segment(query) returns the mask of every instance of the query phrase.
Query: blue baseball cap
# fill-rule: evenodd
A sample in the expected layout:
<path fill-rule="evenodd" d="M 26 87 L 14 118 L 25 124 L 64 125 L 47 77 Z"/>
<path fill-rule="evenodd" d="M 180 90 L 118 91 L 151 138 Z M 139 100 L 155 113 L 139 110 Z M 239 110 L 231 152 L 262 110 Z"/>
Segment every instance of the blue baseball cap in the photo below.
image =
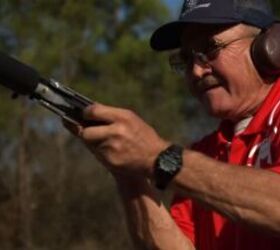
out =
<path fill-rule="evenodd" d="M 231 25 L 242 23 L 254 26 L 263 29 L 270 27 L 273 23 L 277 21 L 268 2 L 265 0 L 185 0 L 178 21 L 168 23 L 158 28 L 153 34 L 150 41 L 151 47 L 155 50 L 161 51 L 175 49 L 180 47 L 182 31 L 186 24 L 202 24 Z"/>

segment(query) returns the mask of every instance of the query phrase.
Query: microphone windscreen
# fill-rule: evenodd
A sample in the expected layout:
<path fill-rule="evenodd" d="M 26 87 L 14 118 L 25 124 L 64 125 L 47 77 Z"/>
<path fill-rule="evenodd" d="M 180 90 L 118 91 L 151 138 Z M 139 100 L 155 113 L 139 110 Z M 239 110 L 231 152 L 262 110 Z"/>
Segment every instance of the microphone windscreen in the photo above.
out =
<path fill-rule="evenodd" d="M 10 89 L 18 94 L 29 95 L 33 93 L 37 86 L 40 81 L 40 76 L 38 72 L 34 69 L 28 66 L 9 56 L 2 52 L 0 52 L 0 84 Z"/>

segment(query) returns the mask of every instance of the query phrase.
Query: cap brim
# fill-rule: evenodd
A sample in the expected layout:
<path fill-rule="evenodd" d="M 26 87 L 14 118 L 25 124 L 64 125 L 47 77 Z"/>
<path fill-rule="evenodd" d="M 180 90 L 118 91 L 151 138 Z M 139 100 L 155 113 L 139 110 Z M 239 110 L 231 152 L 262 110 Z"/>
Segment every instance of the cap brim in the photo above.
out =
<path fill-rule="evenodd" d="M 240 22 L 240 20 L 226 19 L 215 19 L 211 18 L 213 19 L 197 20 L 194 19 L 190 21 L 177 21 L 169 23 L 166 24 L 157 29 L 152 35 L 151 39 L 150 40 L 150 46 L 155 50 L 159 51 L 170 50 L 175 49 L 180 47 L 181 42 L 181 38 L 184 27 L 188 24 L 201 24 L 214 25 L 212 24 L 220 25 L 235 24 Z"/>
<path fill-rule="evenodd" d="M 176 21 L 164 25 L 157 29 L 152 35 L 150 42 L 152 49 L 159 51 L 174 49 L 178 47 L 179 47 L 182 31 L 185 24 L 185 23 L 180 21 Z"/>

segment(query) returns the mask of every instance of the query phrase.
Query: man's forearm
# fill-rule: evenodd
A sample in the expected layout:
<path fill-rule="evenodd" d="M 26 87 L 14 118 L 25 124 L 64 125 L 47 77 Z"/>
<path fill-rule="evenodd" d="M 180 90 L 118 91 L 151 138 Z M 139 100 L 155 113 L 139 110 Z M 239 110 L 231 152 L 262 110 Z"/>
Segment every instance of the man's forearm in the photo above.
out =
<path fill-rule="evenodd" d="M 272 232 L 276 232 L 279 236 L 280 230 L 280 175 L 266 170 L 262 170 L 250 169 L 245 166 L 235 166 L 214 160 L 198 152 L 186 150 L 184 154 L 184 165 L 178 175 L 174 178 L 172 183 L 174 187 L 189 197 L 193 198 L 211 207 L 234 220 L 243 222 L 254 227 L 263 228 Z"/>
<path fill-rule="evenodd" d="M 142 249 L 177 250 L 193 250 L 194 248 L 190 241 L 177 226 L 164 206 L 158 198 L 150 183 L 145 179 L 131 178 L 127 179 L 121 178 L 117 178 L 117 183 L 121 197 L 123 201 L 127 217 L 128 227 L 134 242 L 137 249 Z"/>

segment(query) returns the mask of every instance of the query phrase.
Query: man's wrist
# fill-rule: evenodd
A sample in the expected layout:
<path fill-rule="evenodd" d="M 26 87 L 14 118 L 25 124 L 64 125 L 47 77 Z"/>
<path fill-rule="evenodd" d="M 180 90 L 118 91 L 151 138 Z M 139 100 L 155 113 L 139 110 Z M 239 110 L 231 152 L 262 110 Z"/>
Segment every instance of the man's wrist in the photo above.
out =
<path fill-rule="evenodd" d="M 154 151 L 153 151 L 148 159 L 149 159 L 146 165 L 146 167 L 144 171 L 144 176 L 149 179 L 152 180 L 154 179 L 154 173 L 155 163 L 160 153 L 165 150 L 171 145 L 172 145 L 171 142 L 163 140 L 161 140 L 154 149 Z"/>
<path fill-rule="evenodd" d="M 181 146 L 176 144 L 172 144 L 167 148 L 159 153 L 159 154 L 155 162 L 153 174 L 155 185 L 158 189 L 163 190 L 164 190 L 175 176 L 179 172 L 183 165 L 183 152 L 184 148 Z"/>

